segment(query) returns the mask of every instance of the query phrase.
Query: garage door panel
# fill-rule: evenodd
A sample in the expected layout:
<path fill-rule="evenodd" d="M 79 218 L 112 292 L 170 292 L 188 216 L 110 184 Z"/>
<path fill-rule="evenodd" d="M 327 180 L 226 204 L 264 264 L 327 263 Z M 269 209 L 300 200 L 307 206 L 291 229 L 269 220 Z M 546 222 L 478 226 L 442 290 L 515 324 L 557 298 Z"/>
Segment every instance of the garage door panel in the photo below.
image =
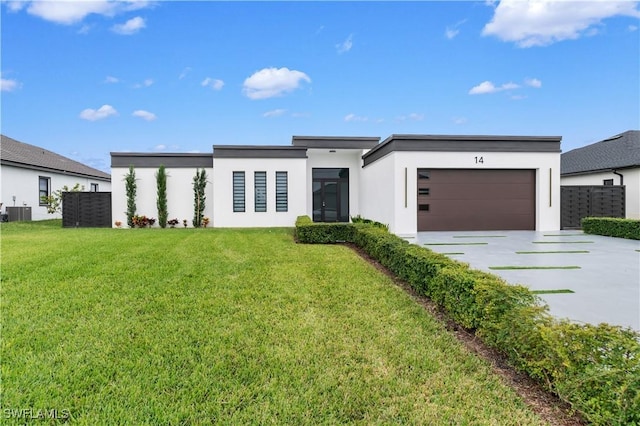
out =
<path fill-rule="evenodd" d="M 443 214 L 459 215 L 465 212 L 470 212 L 474 215 L 499 214 L 530 214 L 534 204 L 529 200 L 475 200 L 471 203 L 465 200 L 441 200 L 437 202 L 429 203 L 429 213 L 436 215 Z"/>
<path fill-rule="evenodd" d="M 435 169 L 431 171 L 430 179 L 426 180 L 422 180 L 422 182 L 443 183 L 451 183 L 466 184 L 470 182 L 469 178 L 472 177 L 474 182 L 485 183 L 502 183 L 506 182 L 515 183 L 524 183 L 533 182 L 535 175 L 532 170 L 463 170 L 455 169 L 451 170 L 445 169 Z"/>
<path fill-rule="evenodd" d="M 441 184 L 434 184 L 429 187 L 429 197 L 434 200 L 461 199 L 475 200 L 490 199 L 496 200 L 500 199 L 527 198 L 531 198 L 532 191 L 530 187 L 521 184 L 511 183 L 500 183 L 491 185 L 484 183 L 454 184 L 445 183 Z"/>
<path fill-rule="evenodd" d="M 531 215 L 527 214 L 523 215 L 515 215 L 511 214 L 505 215 L 483 216 L 477 215 L 454 215 L 448 214 L 446 215 L 433 215 L 428 217 L 428 224 L 437 230 L 442 231 L 466 231 L 489 230 L 516 230 L 531 229 L 535 225 L 531 220 Z M 461 227 L 461 223 L 464 223 L 464 227 Z M 419 216 L 419 225 L 421 221 Z M 427 219 L 423 217 L 422 221 Z"/>
<path fill-rule="evenodd" d="M 418 179 L 418 230 L 535 230 L 535 170 L 505 170 L 421 169 L 421 171 L 428 170 L 429 179 Z"/>

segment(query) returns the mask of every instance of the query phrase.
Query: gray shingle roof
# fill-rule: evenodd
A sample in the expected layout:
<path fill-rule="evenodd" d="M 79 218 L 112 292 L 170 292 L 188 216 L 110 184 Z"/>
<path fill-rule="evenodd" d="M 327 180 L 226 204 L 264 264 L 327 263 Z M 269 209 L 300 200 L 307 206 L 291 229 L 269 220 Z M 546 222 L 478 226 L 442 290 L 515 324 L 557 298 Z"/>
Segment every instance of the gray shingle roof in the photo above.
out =
<path fill-rule="evenodd" d="M 10 165 L 39 170 L 45 170 L 72 175 L 89 177 L 101 180 L 110 180 L 110 175 L 106 173 L 45 149 L 32 145 L 17 141 L 4 135 L 0 135 L 0 160 L 3 165 Z"/>
<path fill-rule="evenodd" d="M 632 167 L 640 167 L 640 131 L 636 130 L 630 130 L 599 142 L 580 148 L 569 151 L 561 155 L 561 175 L 618 169 Z"/>

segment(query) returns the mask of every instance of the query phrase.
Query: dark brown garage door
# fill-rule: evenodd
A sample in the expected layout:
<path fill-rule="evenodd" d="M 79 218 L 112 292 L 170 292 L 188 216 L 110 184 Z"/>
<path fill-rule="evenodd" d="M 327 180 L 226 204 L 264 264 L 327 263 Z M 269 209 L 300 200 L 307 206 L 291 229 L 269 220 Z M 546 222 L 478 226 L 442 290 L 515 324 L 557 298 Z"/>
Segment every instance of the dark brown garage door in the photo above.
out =
<path fill-rule="evenodd" d="M 535 230 L 535 170 L 477 170 L 455 169 L 418 169 L 418 210 L 417 215 L 418 231 L 487 230 Z"/>

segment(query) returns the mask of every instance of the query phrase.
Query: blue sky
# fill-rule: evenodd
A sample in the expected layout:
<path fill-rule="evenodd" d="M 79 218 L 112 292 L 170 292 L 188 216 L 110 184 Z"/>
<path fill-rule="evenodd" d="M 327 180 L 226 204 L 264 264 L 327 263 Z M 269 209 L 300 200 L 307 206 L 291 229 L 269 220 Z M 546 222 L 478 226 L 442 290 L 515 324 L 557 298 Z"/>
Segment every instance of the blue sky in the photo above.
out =
<path fill-rule="evenodd" d="M 387 137 L 392 134 L 450 134 L 561 135 L 564 152 L 640 126 L 640 2 L 524 0 L 493 2 L 265 2 L 95 1 L 3 1 L 1 7 L 2 133 L 20 141 L 40 146 L 109 172 L 110 151 L 157 152 L 210 152 L 213 144 L 290 145 L 292 135 Z"/>

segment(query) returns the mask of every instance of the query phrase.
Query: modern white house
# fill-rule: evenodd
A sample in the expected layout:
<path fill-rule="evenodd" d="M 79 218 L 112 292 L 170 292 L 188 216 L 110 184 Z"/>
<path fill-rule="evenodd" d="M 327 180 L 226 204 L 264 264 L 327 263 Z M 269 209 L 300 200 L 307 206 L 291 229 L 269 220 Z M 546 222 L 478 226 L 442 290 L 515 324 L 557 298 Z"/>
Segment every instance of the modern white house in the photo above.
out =
<path fill-rule="evenodd" d="M 630 130 L 595 143 L 563 153 L 561 157 L 561 182 L 562 186 L 608 185 L 625 186 L 625 207 L 626 217 L 632 219 L 640 219 L 640 130 Z"/>
<path fill-rule="evenodd" d="M 560 137 L 501 136 L 393 135 L 381 142 L 379 137 L 339 137 L 293 136 L 291 146 L 214 145 L 212 154 L 112 153 L 112 218 L 126 224 L 126 196 L 124 178 L 133 165 L 137 181 L 137 214 L 157 217 L 155 173 L 164 164 L 168 174 L 167 187 L 169 218 L 186 219 L 190 227 L 194 209 L 193 180 L 196 170 L 205 168 L 208 178 L 205 215 L 214 227 L 270 227 L 293 226 L 298 215 L 307 215 L 317 222 L 348 222 L 352 216 L 358 215 L 388 224 L 392 232 L 402 235 L 431 230 L 558 230 L 560 226 Z"/>
<path fill-rule="evenodd" d="M 38 220 L 60 218 L 60 214 L 47 214 L 47 205 L 40 197 L 49 195 L 65 186 L 71 188 L 78 184 L 84 187 L 84 191 L 103 192 L 111 192 L 111 179 L 109 174 L 93 168 L 43 148 L 17 141 L 1 134 L 0 143 L 0 201 L 3 205 L 3 211 L 8 208 L 21 207 L 27 212 L 29 220 Z"/>

